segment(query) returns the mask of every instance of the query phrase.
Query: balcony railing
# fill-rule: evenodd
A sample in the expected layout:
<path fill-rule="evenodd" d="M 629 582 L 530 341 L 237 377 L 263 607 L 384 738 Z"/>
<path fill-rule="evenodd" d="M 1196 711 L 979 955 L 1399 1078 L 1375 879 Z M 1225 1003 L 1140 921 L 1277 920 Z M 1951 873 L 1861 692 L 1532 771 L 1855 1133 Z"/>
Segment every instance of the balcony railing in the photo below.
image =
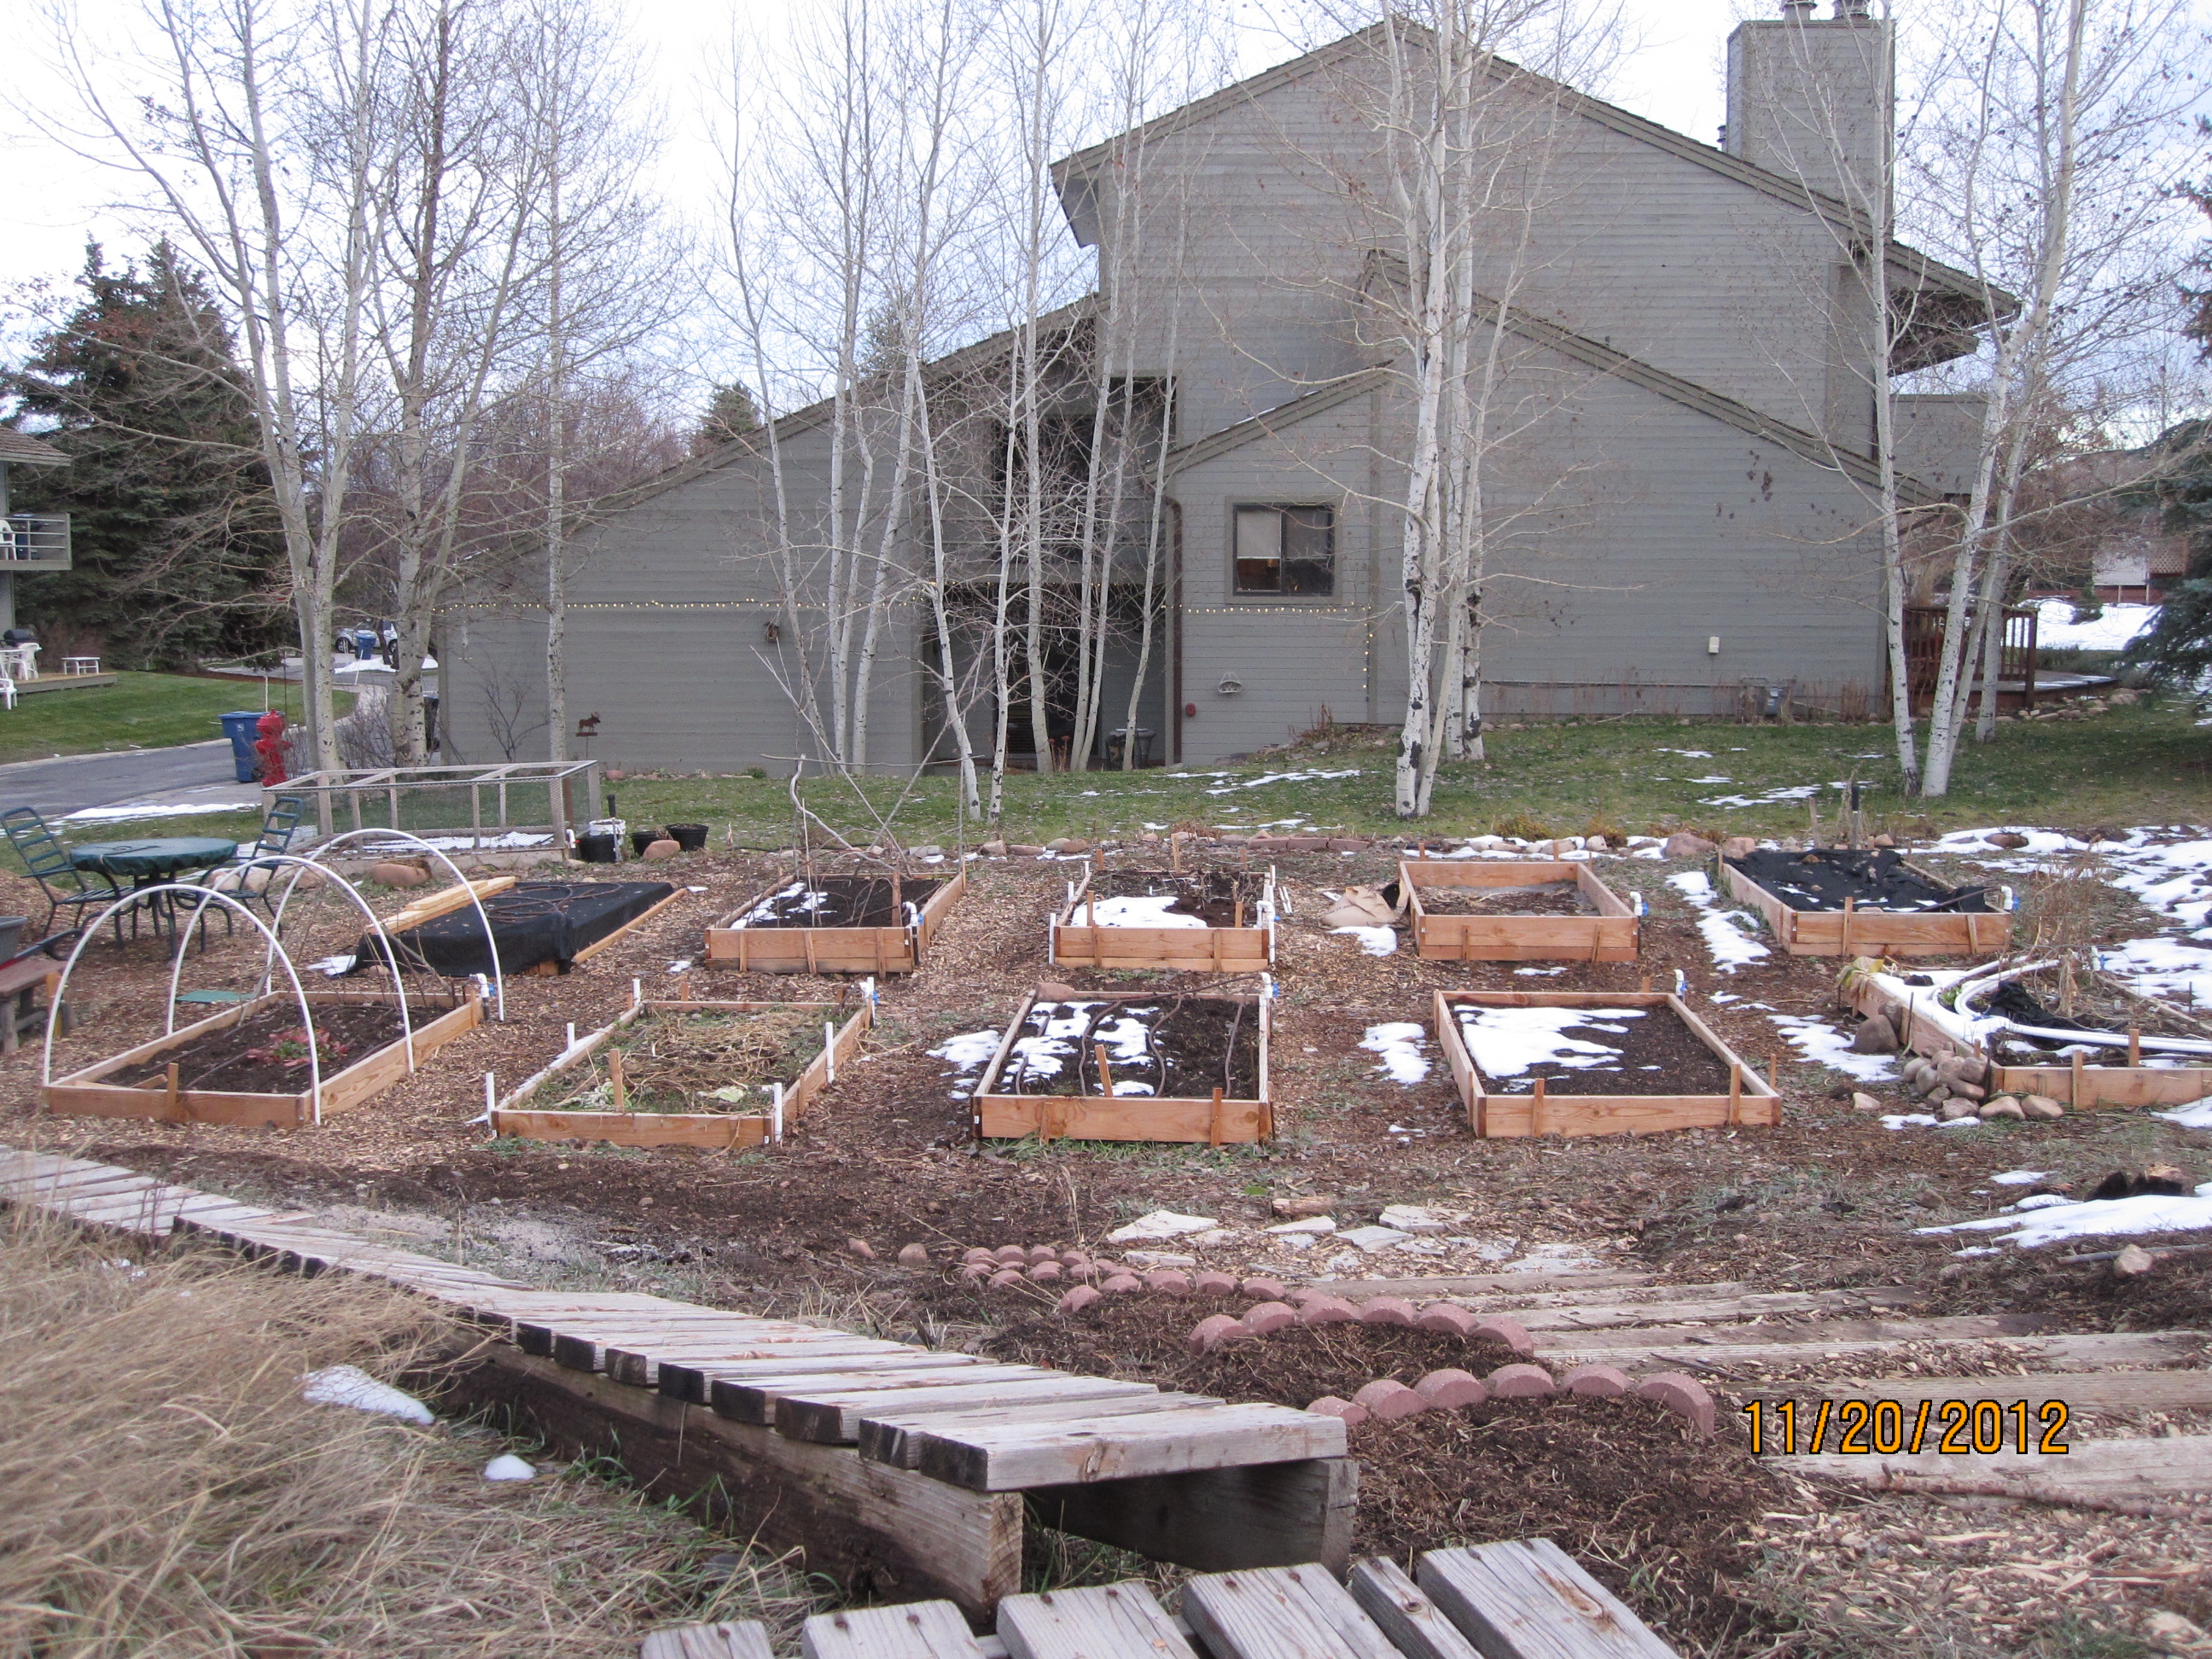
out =
<path fill-rule="evenodd" d="M 0 574 L 25 570 L 65 570 L 71 568 L 70 520 L 68 515 L 10 514 L 0 518 Z"/>

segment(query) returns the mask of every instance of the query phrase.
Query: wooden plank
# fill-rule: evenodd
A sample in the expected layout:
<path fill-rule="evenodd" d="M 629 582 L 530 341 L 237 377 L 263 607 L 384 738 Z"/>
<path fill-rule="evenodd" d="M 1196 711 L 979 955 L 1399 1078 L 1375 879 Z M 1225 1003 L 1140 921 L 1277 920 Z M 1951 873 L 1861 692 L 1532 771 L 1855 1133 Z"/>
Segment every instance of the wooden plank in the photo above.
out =
<path fill-rule="evenodd" d="M 2038 1094 L 2061 1101 L 2071 1109 L 2126 1109 L 2187 1104 L 2212 1095 L 2212 1067 L 2082 1066 L 2079 1072 L 2080 1099 L 2075 1098 L 2076 1073 L 2069 1067 L 1996 1066 L 1992 1067 L 1990 1093 Z"/>
<path fill-rule="evenodd" d="M 1190 1644 L 1148 1589 L 1138 1582 L 1108 1586 L 1071 1589 L 1008 1597 L 1000 1604 L 995 1629 L 1012 1659 L 1196 1659 Z"/>
<path fill-rule="evenodd" d="M 802 1659 L 982 1659 L 982 1651 L 957 1607 L 942 1601 L 848 1610 L 811 1617 L 801 1629 Z"/>
<path fill-rule="evenodd" d="M 758 1327 L 701 1321 L 695 1325 L 672 1322 L 665 1328 L 670 1340 L 714 1342 L 732 1360 L 812 1353 L 823 1344 L 841 1348 L 836 1334 L 805 1326 L 796 1331 L 781 1330 L 765 1321 Z M 617 1347 L 633 1351 L 649 1347 L 659 1334 L 652 1328 L 622 1332 L 587 1328 L 556 1329 L 550 1354 L 558 1363 L 577 1369 L 606 1370 L 609 1353 Z"/>
<path fill-rule="evenodd" d="M 1535 960 L 1632 961 L 1640 952 L 1640 925 L 1628 905 L 1598 878 L 1587 860 L 1447 861 L 1417 859 L 1400 860 L 1400 878 L 1409 897 L 1417 953 L 1425 959 L 1508 961 Z M 1594 910 L 1588 915 L 1455 914 L 1430 911 L 1422 902 L 1421 889 L 1521 888 L 1571 882 Z"/>
<path fill-rule="evenodd" d="M 403 908 L 382 921 L 386 933 L 396 934 L 459 909 L 514 887 L 518 878 L 510 875 L 459 883 L 407 903 Z"/>
<path fill-rule="evenodd" d="M 1779 1470 L 1801 1476 L 1820 1477 L 1883 1489 L 1953 1489 L 2057 1498 L 2159 1498 L 2212 1492 L 2212 1434 L 2073 1441 L 2067 1455 L 2019 1454 L 2012 1441 L 2012 1423 L 2006 1419 L 2007 1449 L 1991 1455 L 1946 1455 L 1933 1451 L 1885 1456 L 1825 1454 L 1783 1455 L 1766 1460 Z M 2032 1424 L 2031 1440 L 2042 1431 Z"/>
<path fill-rule="evenodd" d="M 1483 1298 L 1528 1293 L 1528 1306 L 1558 1305 L 1570 1302 L 1695 1291 L 1729 1293 L 1747 1288 L 1739 1283 L 1681 1286 L 1652 1286 L 1650 1273 L 1638 1269 L 1608 1270 L 1586 1273 L 1540 1272 L 1331 1281 L 1330 1293 L 1359 1302 L 1381 1295 L 1440 1299 Z"/>
<path fill-rule="evenodd" d="M 682 901 L 692 896 L 684 886 L 678 885 L 674 891 L 639 915 L 608 934 L 580 949 L 571 960 L 572 964 L 583 962 L 609 948 L 631 933 Z"/>
<path fill-rule="evenodd" d="M 1747 1367 L 1770 1368 L 1822 1362 L 1834 1358 L 1875 1358 L 1896 1350 L 1899 1338 L 1865 1340 L 1838 1340 L 1808 1342 L 1656 1345 L 1647 1347 L 1561 1342 L 1556 1346 L 1540 1340 L 1537 1352 L 1553 1364 L 1600 1363 L 1625 1367 L 1674 1369 L 1725 1373 Z M 2198 1332 L 2169 1332 L 2046 1335 L 1997 1339 L 2020 1364 L 2039 1369 L 2090 1369 L 2175 1366 L 2197 1363 L 2207 1339 Z"/>
<path fill-rule="evenodd" d="M 1356 1518 L 1359 1464 L 1351 1457 L 1327 1457 L 1033 1489 L 1026 1494 L 1030 1514 L 1038 1523 L 1200 1571 L 1213 1571 L 1319 1562 L 1332 1571 L 1342 1571 L 1348 1562 Z"/>
<path fill-rule="evenodd" d="M 1679 1659 L 1675 1652 L 1551 1540 L 1534 1538 L 1425 1553 L 1417 1565 L 1417 1583 L 1486 1659 Z"/>
<path fill-rule="evenodd" d="M 689 1146 L 710 1151 L 742 1150 L 767 1143 L 773 1126 L 768 1117 L 736 1114 L 659 1114 L 592 1111 L 494 1109 L 489 1124 L 495 1134 L 556 1143 L 574 1140 L 635 1147 Z"/>
<path fill-rule="evenodd" d="M 1362 1561 L 1353 1569 L 1347 1585 L 1353 1599 L 1397 1650 L 1409 1659 L 1482 1659 L 1478 1650 L 1393 1559 L 1377 1558 Z"/>
<path fill-rule="evenodd" d="M 757 1377 L 774 1378 L 798 1373 L 801 1368 L 798 1359 L 735 1363 L 721 1358 L 677 1358 L 664 1352 L 657 1355 L 658 1390 L 671 1396 L 703 1405 L 710 1404 L 709 1386 L 716 1379 L 740 1382 Z M 970 1356 L 946 1354 L 924 1350 L 884 1352 L 855 1347 L 839 1351 L 850 1358 L 811 1364 L 807 1374 L 836 1373 L 842 1365 L 865 1362 L 866 1375 L 875 1375 L 890 1370 L 953 1368 L 954 1362 L 984 1363 Z M 817 1348 L 806 1351 L 812 1355 L 823 1355 L 829 1351 Z"/>
<path fill-rule="evenodd" d="M 687 1626 L 649 1633 L 641 1644 L 640 1659 L 775 1659 L 765 1626 L 759 1621 L 747 1620 Z"/>
<path fill-rule="evenodd" d="M 775 1375 L 778 1368 L 824 1370 L 824 1355 L 831 1357 L 828 1370 L 846 1363 L 859 1370 L 899 1361 L 914 1351 L 903 1345 L 885 1340 L 825 1333 L 832 1340 L 805 1345 L 788 1358 L 745 1361 L 714 1345 L 684 1339 L 673 1342 L 607 1346 L 602 1368 L 613 1378 L 629 1386 L 657 1388 L 664 1365 L 762 1366 L 761 1375 Z M 936 1358 L 980 1364 L 970 1356 L 952 1355 Z M 705 1395 L 690 1395 L 678 1392 L 677 1398 L 694 1398 L 705 1404 Z"/>
<path fill-rule="evenodd" d="M 1132 1097 L 1054 1096 L 1007 1096 L 978 1093 L 974 1103 L 981 1135 L 987 1139 L 1020 1139 L 1043 1133 L 1048 1111 L 1052 1139 L 1209 1144 L 1216 1133 L 1213 1102 L 1207 1100 Z M 1266 1139 L 1267 1103 L 1256 1100 L 1224 1100 L 1219 1120 L 1219 1139 L 1225 1143 L 1252 1144 Z"/>
<path fill-rule="evenodd" d="M 1115 1480 L 1245 1464 L 1341 1456 L 1346 1446 L 1343 1421 L 1273 1405 L 1250 1404 L 1164 1413 L 1088 1423 L 965 1427 L 956 1434 L 924 1432 L 921 1468 L 936 1478 L 975 1491 L 1006 1491 Z"/>
<path fill-rule="evenodd" d="M 1688 1323 L 1727 1326 L 1739 1321 L 1766 1319 L 1784 1316 L 1909 1304 L 1921 1294 L 1904 1286 L 1823 1291 L 1751 1293 L 1734 1297 L 1668 1301 L 1582 1303 L 1555 1306 L 1498 1304 L 1485 1311 L 1507 1314 L 1529 1330 L 1569 1331 Z"/>
<path fill-rule="evenodd" d="M 895 1403 L 860 1413 L 855 1441 L 860 1455 L 905 1468 L 920 1467 L 921 1433 L 942 1428 L 956 1433 L 963 1426 L 1063 1421 L 1225 1404 L 1221 1398 L 1157 1390 L 1103 1398 L 1091 1396 L 1033 1403 L 1003 1404 L 975 1411 L 905 1413 Z"/>
<path fill-rule="evenodd" d="M 709 1382 L 709 1401 L 716 1411 L 738 1421 L 767 1425 L 775 1422 L 777 1405 L 787 1394 L 836 1395 L 868 1404 L 863 1395 L 879 1401 L 896 1390 L 951 1387 L 932 1370 L 872 1371 L 861 1379 L 826 1366 L 811 1376 L 802 1375 L 759 1379 L 714 1378 Z M 962 1370 L 962 1387 L 973 1387 L 987 1382 L 1013 1382 L 1024 1378 L 1056 1374 L 1021 1364 L 993 1363 Z"/>
<path fill-rule="evenodd" d="M 1911 1408 L 1923 1401 L 1998 1400 L 2007 1404 L 2024 1398 L 2033 1407 L 2053 1398 L 2065 1402 L 2073 1413 L 2118 1415 L 2142 1411 L 2212 1410 L 2212 1370 L 2187 1369 L 2069 1372 L 2038 1371 L 2025 1376 L 1925 1376 L 1739 1385 L 1739 1392 L 1751 1396 L 1798 1397 L 1816 1394 L 1833 1398 L 1879 1398 L 1896 1400 Z"/>
<path fill-rule="evenodd" d="M 775 1425 L 786 1436 L 826 1443 L 856 1443 L 861 1413 L 883 1407 L 886 1396 L 896 1397 L 901 1415 L 979 1413 L 994 1407 L 1012 1407 L 1048 1402 L 1104 1401 L 1158 1395 L 1157 1385 L 1037 1370 L 1030 1374 L 986 1380 L 967 1376 L 933 1386 L 921 1382 L 915 1374 L 908 1374 L 889 1389 L 875 1388 L 795 1391 L 781 1395 L 775 1406 Z"/>
<path fill-rule="evenodd" d="M 982 1612 L 1018 1589 L 1023 1513 L 1018 1496 L 969 1492 L 911 1472 L 861 1461 L 848 1449 L 787 1439 L 765 1428 L 732 1421 L 707 1410 L 494 1344 L 455 1376 L 456 1407 L 513 1410 L 529 1431 L 544 1436 L 562 1457 L 592 1453 L 616 1458 L 651 1498 L 698 1499 L 712 1521 L 771 1550 L 804 1548 L 809 1570 L 848 1584 L 872 1584 L 879 1595 L 946 1594 L 971 1611 Z"/>
<path fill-rule="evenodd" d="M 1599 1326 L 1548 1325 L 1536 1340 L 1539 1352 L 1555 1348 L 1584 1349 L 1618 1346 L 1630 1349 L 1682 1344 L 1738 1345 L 1772 1340 L 1804 1344 L 1882 1341 L 1972 1341 L 2031 1337 L 2048 1328 L 2051 1320 L 2036 1315 L 1967 1315 L 1913 1319 L 1893 1319 L 1872 1316 L 1787 1322 L 1769 1327 L 1753 1324 Z M 1537 1314 L 1536 1318 L 1553 1319 L 1556 1315 Z"/>
<path fill-rule="evenodd" d="M 823 973 L 912 973 L 951 909 L 966 894 L 968 876 L 963 866 L 921 906 L 919 927 L 801 929 L 741 927 L 734 924 L 793 878 L 780 878 L 704 933 L 705 956 L 709 963 L 732 963 L 747 971 Z"/>
<path fill-rule="evenodd" d="M 1194 1578 L 1184 1586 L 1183 1616 L 1215 1659 L 1401 1659 L 1395 1650 L 1323 1566 L 1310 1565 L 1249 1570 Z"/>

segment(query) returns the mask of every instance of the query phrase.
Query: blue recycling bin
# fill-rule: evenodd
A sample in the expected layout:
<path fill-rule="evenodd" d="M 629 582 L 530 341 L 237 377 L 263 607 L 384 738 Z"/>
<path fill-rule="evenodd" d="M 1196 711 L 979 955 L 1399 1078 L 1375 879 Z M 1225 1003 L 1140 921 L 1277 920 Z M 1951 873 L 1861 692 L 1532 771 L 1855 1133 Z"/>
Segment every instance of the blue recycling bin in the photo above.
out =
<path fill-rule="evenodd" d="M 258 735 L 258 726 L 264 714 L 259 711 L 226 712 L 218 716 L 224 734 L 229 740 L 233 749 L 236 781 L 243 784 L 258 781 L 259 760 L 254 748 Z"/>

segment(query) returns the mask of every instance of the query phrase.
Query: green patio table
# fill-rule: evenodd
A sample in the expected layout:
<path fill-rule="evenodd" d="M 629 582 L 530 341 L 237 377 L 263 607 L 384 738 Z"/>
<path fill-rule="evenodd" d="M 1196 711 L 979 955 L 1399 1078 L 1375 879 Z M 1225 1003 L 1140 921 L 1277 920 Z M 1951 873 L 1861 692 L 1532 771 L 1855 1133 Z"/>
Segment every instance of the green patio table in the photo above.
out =
<path fill-rule="evenodd" d="M 131 880 L 134 890 L 185 877 L 188 872 L 211 868 L 232 860 L 237 850 L 237 842 L 220 837 L 175 836 L 80 844 L 69 848 L 73 867 Z M 176 908 L 167 901 L 175 896 L 156 893 L 147 900 L 158 933 L 166 927 L 173 938 L 176 929 Z"/>

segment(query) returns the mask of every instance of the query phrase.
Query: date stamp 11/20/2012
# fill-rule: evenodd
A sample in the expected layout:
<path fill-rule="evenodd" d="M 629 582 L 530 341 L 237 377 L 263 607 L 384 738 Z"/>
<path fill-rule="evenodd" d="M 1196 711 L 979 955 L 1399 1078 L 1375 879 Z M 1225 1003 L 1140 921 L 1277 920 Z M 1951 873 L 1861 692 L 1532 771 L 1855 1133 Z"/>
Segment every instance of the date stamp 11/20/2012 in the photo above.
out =
<path fill-rule="evenodd" d="M 2063 1437 L 2071 1413 L 2065 1401 L 2051 1399 L 2033 1402 L 2023 1398 L 1904 1401 L 1893 1399 L 1826 1398 L 1803 1405 L 1795 1399 L 1754 1400 L 1743 1407 L 1754 1456 L 1794 1453 L 1881 1455 L 1930 1452 L 1958 1455 L 1996 1455 L 2009 1449 L 2020 1454 L 2065 1455 L 2071 1449 Z"/>

